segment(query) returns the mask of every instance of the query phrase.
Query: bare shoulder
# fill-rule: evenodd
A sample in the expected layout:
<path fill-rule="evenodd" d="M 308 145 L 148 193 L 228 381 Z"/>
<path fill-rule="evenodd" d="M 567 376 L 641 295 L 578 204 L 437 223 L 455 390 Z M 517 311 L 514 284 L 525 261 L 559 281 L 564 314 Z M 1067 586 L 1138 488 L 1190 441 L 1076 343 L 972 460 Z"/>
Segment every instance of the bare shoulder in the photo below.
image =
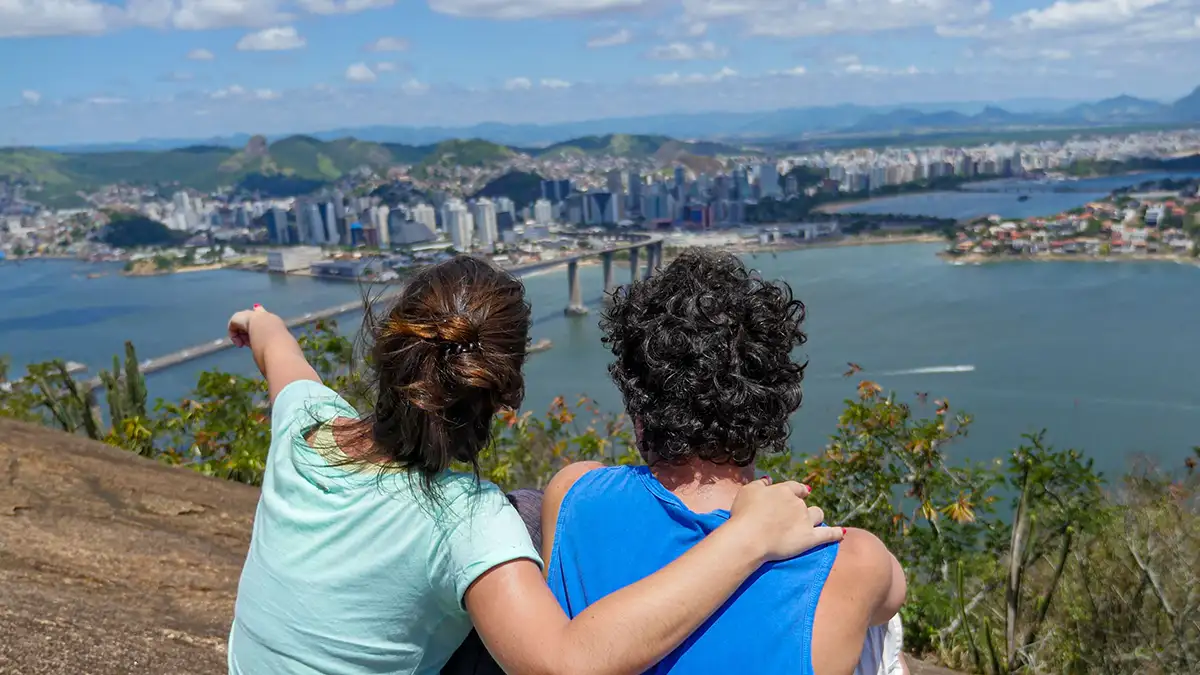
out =
<path fill-rule="evenodd" d="M 840 545 L 838 554 L 834 564 L 834 569 L 857 576 L 861 574 L 876 575 L 886 580 L 885 573 L 890 573 L 893 557 L 881 540 L 871 532 L 855 528 L 848 528 Z"/>
<path fill-rule="evenodd" d="M 906 581 L 904 572 L 898 561 L 878 537 L 869 531 L 852 528 L 847 530 L 829 578 L 834 584 L 855 587 L 858 600 L 869 615 L 868 625 L 879 625 L 886 622 L 898 611 L 906 596 Z"/>
<path fill-rule="evenodd" d="M 606 468 L 603 463 L 592 461 L 573 462 L 562 469 L 551 479 L 545 490 L 545 501 L 556 499 L 560 502 L 573 485 L 588 472 L 600 468 Z"/>
<path fill-rule="evenodd" d="M 559 512 L 566 495 L 579 479 L 592 470 L 606 467 L 603 463 L 591 461 L 571 463 L 563 468 L 551 479 L 544 492 L 541 520 L 542 524 L 542 554 L 546 572 L 549 573 Z"/>

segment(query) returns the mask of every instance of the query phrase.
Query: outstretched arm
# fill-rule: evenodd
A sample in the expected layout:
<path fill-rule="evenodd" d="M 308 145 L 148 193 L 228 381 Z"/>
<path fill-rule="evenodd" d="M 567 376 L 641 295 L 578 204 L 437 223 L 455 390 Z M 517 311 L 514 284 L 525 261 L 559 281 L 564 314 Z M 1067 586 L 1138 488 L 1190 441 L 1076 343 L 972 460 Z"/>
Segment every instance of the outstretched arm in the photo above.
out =
<path fill-rule="evenodd" d="M 643 580 L 599 600 L 573 619 L 568 619 L 549 590 L 535 563 L 520 559 L 496 567 L 481 576 L 465 593 L 466 606 L 484 643 L 507 674 L 558 674 L 604 675 L 643 672 L 669 654 L 718 609 L 763 562 L 795 556 L 811 548 L 842 538 L 842 529 L 814 527 L 803 499 L 809 489 L 794 482 L 770 486 L 758 480 L 742 488 L 733 507 L 731 519 L 670 565 Z"/>
<path fill-rule="evenodd" d="M 270 400 L 273 404 L 277 395 L 289 384 L 298 380 L 308 380 L 320 382 L 320 377 L 307 361 L 299 345 L 282 319 L 256 304 L 252 310 L 244 310 L 233 315 L 229 322 L 229 338 L 238 347 L 250 346 L 257 367 L 267 380 Z"/>

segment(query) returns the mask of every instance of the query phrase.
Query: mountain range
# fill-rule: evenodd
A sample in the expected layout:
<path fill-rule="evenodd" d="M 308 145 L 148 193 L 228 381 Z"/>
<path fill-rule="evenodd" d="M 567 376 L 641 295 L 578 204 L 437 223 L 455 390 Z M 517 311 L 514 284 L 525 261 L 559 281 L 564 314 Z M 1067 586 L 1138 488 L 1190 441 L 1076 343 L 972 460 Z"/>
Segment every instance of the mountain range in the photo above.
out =
<path fill-rule="evenodd" d="M 1068 102 L 1045 99 L 1019 99 L 998 103 L 960 102 L 881 106 L 841 105 L 784 109 L 760 112 L 712 112 L 625 117 L 550 124 L 507 124 L 490 122 L 464 127 L 371 126 L 331 129 L 306 135 L 327 142 L 349 137 L 364 141 L 426 147 L 451 139 L 481 139 L 512 147 L 541 148 L 588 136 L 621 135 L 666 135 L 675 138 L 723 140 L 761 143 L 796 139 L 802 136 L 833 136 L 936 131 L 1056 128 L 1186 124 L 1200 121 L 1200 87 L 1171 104 L 1123 95 L 1094 102 Z M 164 150 L 200 144 L 236 148 L 244 147 L 253 136 L 239 134 L 207 139 L 152 139 L 126 143 L 55 147 L 46 149 L 70 152 L 106 152 L 136 150 Z"/>
<path fill-rule="evenodd" d="M 32 148 L 0 148 L 0 180 L 17 181 L 32 185 L 28 198 L 53 206 L 73 206 L 83 203 L 79 194 L 115 184 L 186 187 L 207 191 L 223 186 L 233 186 L 249 192 L 271 195 L 305 194 L 337 180 L 364 166 L 377 171 L 408 164 L 418 176 L 437 167 L 494 165 L 522 153 L 544 157 L 584 155 L 685 162 L 702 171 L 715 155 L 741 153 L 741 147 L 712 142 L 691 143 L 663 136 L 609 134 L 574 139 L 542 148 L 515 148 L 480 139 L 454 139 L 426 145 L 372 142 L 349 137 L 326 141 L 310 136 L 291 136 L 270 143 L 264 136 L 251 136 L 241 148 L 212 145 L 196 145 L 166 150 L 124 150 L 97 152 L 61 152 Z"/>

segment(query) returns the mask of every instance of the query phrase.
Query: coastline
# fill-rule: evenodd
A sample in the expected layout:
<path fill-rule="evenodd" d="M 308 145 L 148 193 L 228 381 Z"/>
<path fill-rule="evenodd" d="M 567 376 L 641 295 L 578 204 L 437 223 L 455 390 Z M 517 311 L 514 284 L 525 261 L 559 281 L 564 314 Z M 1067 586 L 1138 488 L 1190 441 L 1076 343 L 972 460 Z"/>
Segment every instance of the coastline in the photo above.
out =
<path fill-rule="evenodd" d="M 989 255 L 973 253 L 956 255 L 943 251 L 936 254 L 942 260 L 953 265 L 975 265 L 1023 262 L 1046 263 L 1071 262 L 1082 263 L 1170 263 L 1200 267 L 1200 258 L 1172 254 L 1136 255 L 1112 255 L 1106 256 L 1079 254 L 1000 255 Z"/>
<path fill-rule="evenodd" d="M 828 214 L 836 214 L 845 213 L 855 207 L 883 200 L 892 199 L 899 197 L 916 196 L 926 197 L 947 194 L 956 194 L 969 191 L 956 191 L 944 190 L 917 191 L 899 194 L 843 201 L 837 201 L 819 205 L 812 209 L 813 212 Z"/>

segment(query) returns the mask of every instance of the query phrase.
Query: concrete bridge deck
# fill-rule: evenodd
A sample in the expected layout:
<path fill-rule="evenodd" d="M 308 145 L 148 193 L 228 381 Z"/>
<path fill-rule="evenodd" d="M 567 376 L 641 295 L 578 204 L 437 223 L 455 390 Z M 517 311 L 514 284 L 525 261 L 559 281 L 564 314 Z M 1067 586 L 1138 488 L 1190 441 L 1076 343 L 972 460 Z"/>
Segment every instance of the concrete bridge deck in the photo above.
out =
<path fill-rule="evenodd" d="M 567 309 L 567 314 L 582 314 L 587 312 L 582 304 L 577 275 L 578 263 L 586 258 L 601 257 L 605 264 L 605 290 L 612 288 L 612 258 L 618 252 L 629 251 L 631 258 L 631 279 L 638 276 L 638 252 L 644 248 L 650 251 L 647 262 L 647 276 L 661 260 L 661 237 L 648 235 L 642 239 L 598 250 L 584 252 L 550 260 L 532 262 L 507 268 L 512 273 L 519 276 L 542 270 L 564 266 L 568 268 L 569 303 Z M 226 336 L 161 356 L 141 361 L 140 366 L 142 373 L 148 375 L 232 348 L 233 344 Z M 356 300 L 284 320 L 289 328 L 297 328 L 362 309 L 362 300 Z M 102 386 L 99 377 L 94 377 L 84 382 L 88 386 L 95 388 Z M 398 290 L 380 295 L 376 300 L 385 301 L 395 296 Z M 72 364 L 79 370 L 84 370 L 80 364 Z"/>

